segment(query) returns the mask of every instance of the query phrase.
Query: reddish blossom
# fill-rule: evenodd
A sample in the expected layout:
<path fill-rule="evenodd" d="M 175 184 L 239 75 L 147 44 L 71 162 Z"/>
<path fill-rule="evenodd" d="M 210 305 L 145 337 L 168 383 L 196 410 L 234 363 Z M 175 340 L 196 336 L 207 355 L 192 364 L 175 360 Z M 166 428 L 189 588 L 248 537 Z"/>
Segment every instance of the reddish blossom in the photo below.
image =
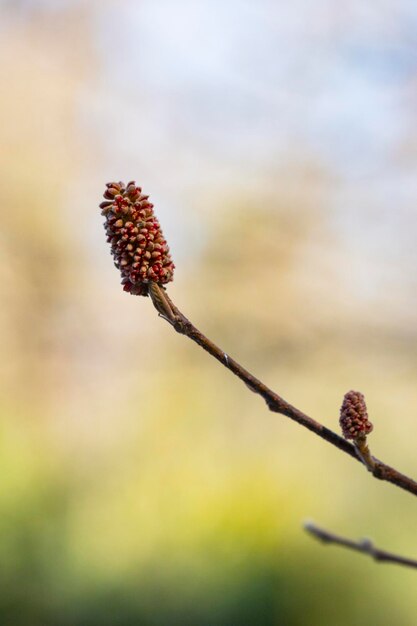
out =
<path fill-rule="evenodd" d="M 104 225 L 116 267 L 120 270 L 124 290 L 135 295 L 148 295 L 148 286 L 151 281 L 161 285 L 173 280 L 174 265 L 169 252 L 169 248 L 163 234 L 158 221 L 153 212 L 153 204 L 148 201 L 149 196 L 142 194 L 142 190 L 132 181 L 126 185 L 122 182 L 107 183 L 104 195 L 105 201 L 99 205 L 106 220 Z"/>
<path fill-rule="evenodd" d="M 351 390 L 345 394 L 342 406 L 340 412 L 340 424 L 343 434 L 346 439 L 359 439 L 363 438 L 373 430 L 373 425 L 369 420 L 364 395 L 360 392 Z"/>

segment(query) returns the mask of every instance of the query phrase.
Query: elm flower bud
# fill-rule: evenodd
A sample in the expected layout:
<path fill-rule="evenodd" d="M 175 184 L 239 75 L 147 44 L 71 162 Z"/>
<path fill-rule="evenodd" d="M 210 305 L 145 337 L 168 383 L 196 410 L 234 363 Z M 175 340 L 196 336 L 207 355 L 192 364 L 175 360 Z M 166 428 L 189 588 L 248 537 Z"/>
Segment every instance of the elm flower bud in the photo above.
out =
<path fill-rule="evenodd" d="M 340 413 L 340 425 L 345 438 L 354 440 L 363 439 L 373 430 L 373 425 L 369 420 L 364 395 L 360 392 L 351 390 L 345 394 Z"/>
<path fill-rule="evenodd" d="M 105 201 L 99 205 L 106 220 L 104 225 L 107 236 L 107 240 L 111 245 L 111 253 L 114 259 L 115 265 L 121 272 L 123 289 L 134 295 L 148 295 L 149 283 L 153 282 L 162 285 L 173 280 L 174 265 L 169 252 L 169 248 L 153 210 L 153 205 L 142 192 L 141 188 L 136 186 L 135 182 L 131 181 L 126 185 L 122 182 L 107 183 L 104 195 Z"/>

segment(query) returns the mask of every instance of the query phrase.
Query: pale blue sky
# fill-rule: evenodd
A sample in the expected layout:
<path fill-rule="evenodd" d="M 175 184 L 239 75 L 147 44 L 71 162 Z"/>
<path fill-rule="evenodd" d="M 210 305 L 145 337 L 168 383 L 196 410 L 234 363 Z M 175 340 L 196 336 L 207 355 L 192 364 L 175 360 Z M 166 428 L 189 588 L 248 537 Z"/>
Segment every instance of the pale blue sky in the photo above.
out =
<path fill-rule="evenodd" d="M 141 2 L 128 1 L 109 7 L 99 15 L 98 46 L 103 65 L 103 80 L 116 73 L 120 77 L 119 93 L 134 99 L 145 93 L 149 103 L 147 123 L 177 128 L 213 150 L 240 159 L 245 151 L 249 163 L 255 166 L 257 160 L 285 157 L 290 143 L 295 143 L 312 152 L 342 175 L 376 175 L 390 163 L 392 153 L 407 137 L 413 111 L 408 100 L 407 88 L 417 69 L 417 42 L 413 27 L 417 25 L 417 7 L 410 3 L 373 2 L 374 9 L 363 10 L 362 3 L 352 3 L 350 10 L 340 8 L 341 15 L 336 15 L 334 2 L 298 0 L 292 3 L 229 1 L 145 0 Z"/>
<path fill-rule="evenodd" d="M 362 269 L 351 277 L 356 284 L 362 281 L 371 292 L 380 289 L 389 276 L 393 285 L 407 283 L 409 290 L 415 287 L 417 212 L 416 157 L 400 157 L 409 144 L 415 147 L 415 82 L 417 74 L 417 3 L 401 1 L 350 2 L 348 8 L 329 0 L 282 2 L 269 1 L 167 0 L 134 2 L 129 0 L 100 12 L 97 25 L 97 51 L 101 62 L 100 99 L 117 76 L 117 90 L 111 89 L 108 104 L 99 105 L 96 123 L 114 127 L 108 159 L 136 160 L 139 146 L 147 149 L 150 179 L 159 162 L 169 172 L 166 186 L 175 205 L 176 189 L 215 181 L 219 185 L 257 185 L 265 169 L 278 168 L 302 154 L 328 171 L 338 180 L 328 213 L 349 254 L 362 258 Z M 118 103 L 123 103 L 123 116 L 115 120 L 113 112 Z"/>
<path fill-rule="evenodd" d="M 100 156 L 100 180 L 137 177 L 152 196 L 179 258 L 203 240 L 205 217 L 192 209 L 198 205 L 198 194 L 208 188 L 249 190 L 253 194 L 264 185 L 274 186 L 274 176 L 285 170 L 287 163 L 307 162 L 323 169 L 334 182 L 325 211 L 347 254 L 358 259 L 358 267 L 352 274 L 352 288 L 362 281 L 364 290 L 374 291 L 403 286 L 403 301 L 415 294 L 417 253 L 415 243 L 417 228 L 417 137 L 415 127 L 417 79 L 417 2 L 406 0 L 349 1 L 348 5 L 329 0 L 279 2 L 271 0 L 101 0 L 19 0 L 0 3 L 22 19 L 31 19 L 32 12 L 49 11 L 55 20 L 65 19 L 65 9 L 80 7 L 88 16 L 95 69 L 79 96 L 79 130 Z M 93 162 L 88 176 L 99 175 Z"/>

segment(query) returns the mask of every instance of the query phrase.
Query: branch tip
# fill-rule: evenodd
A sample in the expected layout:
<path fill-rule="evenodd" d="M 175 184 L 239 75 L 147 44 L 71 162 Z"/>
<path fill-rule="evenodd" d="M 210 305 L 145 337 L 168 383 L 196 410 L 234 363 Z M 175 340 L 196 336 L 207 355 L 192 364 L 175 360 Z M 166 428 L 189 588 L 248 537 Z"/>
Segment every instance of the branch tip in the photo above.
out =
<path fill-rule="evenodd" d="M 411 559 L 377 548 L 369 538 L 365 538 L 355 541 L 335 534 L 316 525 L 312 522 L 308 522 L 303 525 L 305 530 L 315 538 L 324 543 L 338 545 L 364 554 L 379 562 L 387 562 L 411 568 L 417 568 L 417 560 Z"/>

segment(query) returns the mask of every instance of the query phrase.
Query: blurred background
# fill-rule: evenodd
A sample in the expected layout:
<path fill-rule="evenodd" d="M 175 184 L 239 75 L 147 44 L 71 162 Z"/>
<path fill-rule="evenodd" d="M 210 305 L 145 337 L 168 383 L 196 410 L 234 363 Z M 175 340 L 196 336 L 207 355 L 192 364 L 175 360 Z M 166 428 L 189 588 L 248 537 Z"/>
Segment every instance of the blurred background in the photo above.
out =
<path fill-rule="evenodd" d="M 410 0 L 337 3 L 327 0 L 282 2 L 235 0 L 4 0 L 0 2 L 0 190 L 2 225 L 0 236 L 0 470 L 0 622 L 8 626 L 229 626 L 415 624 L 416 573 L 314 542 L 300 528 L 306 517 L 350 537 L 371 536 L 379 546 L 417 558 L 416 509 L 411 495 L 372 479 L 358 464 L 282 416 L 267 412 L 265 405 L 207 355 L 158 318 L 149 300 L 124 293 L 108 251 L 98 207 L 106 181 L 135 179 L 151 197 L 178 269 L 168 292 L 185 314 L 223 349 L 295 405 L 336 431 L 343 393 L 352 388 L 364 391 L 374 428 L 370 441 L 374 455 L 416 477 L 417 201 L 415 109 L 417 101 L 417 5 Z"/>

